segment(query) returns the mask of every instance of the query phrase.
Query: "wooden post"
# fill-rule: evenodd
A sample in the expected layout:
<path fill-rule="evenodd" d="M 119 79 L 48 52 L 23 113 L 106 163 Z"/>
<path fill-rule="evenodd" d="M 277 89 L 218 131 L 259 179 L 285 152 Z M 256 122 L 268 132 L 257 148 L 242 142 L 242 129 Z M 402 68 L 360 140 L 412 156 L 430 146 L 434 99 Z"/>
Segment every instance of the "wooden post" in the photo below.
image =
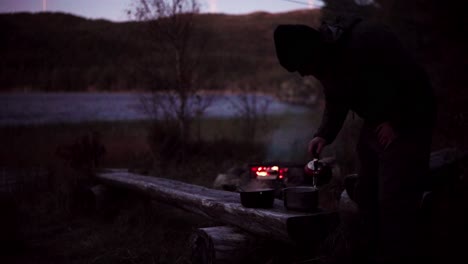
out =
<path fill-rule="evenodd" d="M 106 205 L 108 205 L 111 199 L 111 192 L 108 187 L 105 186 L 101 184 L 102 185 L 97 185 L 90 188 L 91 193 L 93 197 L 94 207 L 95 210 L 98 211 L 105 209 Z"/>
<path fill-rule="evenodd" d="M 105 217 L 111 216 L 118 212 L 122 201 L 123 197 L 120 197 L 124 194 L 122 192 L 108 187 L 102 184 L 100 184 L 92 187 L 87 190 L 85 194 L 84 201 L 86 204 L 84 205 L 86 209 Z"/>
<path fill-rule="evenodd" d="M 249 263 L 255 262 L 264 263 L 278 253 L 274 249 L 279 247 L 274 242 L 265 240 L 252 235 L 234 227 L 226 226 L 215 226 L 217 227 L 199 228 L 193 233 L 190 239 L 191 262 L 195 264 L 204 264 Z"/>
<path fill-rule="evenodd" d="M 216 227 L 200 228 L 195 231 L 191 238 L 191 249 L 192 263 L 198 263 L 202 264 L 207 263 L 241 263 L 248 252 L 248 245 L 253 241 L 252 237 L 239 231 L 238 229 L 226 226 L 218 226 Z"/>

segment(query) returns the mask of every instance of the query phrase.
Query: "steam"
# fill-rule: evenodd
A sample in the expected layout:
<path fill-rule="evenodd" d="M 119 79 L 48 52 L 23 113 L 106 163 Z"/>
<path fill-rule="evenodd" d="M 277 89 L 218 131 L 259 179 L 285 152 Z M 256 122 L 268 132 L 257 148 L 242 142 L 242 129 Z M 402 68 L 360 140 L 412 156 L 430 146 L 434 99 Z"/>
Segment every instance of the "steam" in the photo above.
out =
<path fill-rule="evenodd" d="M 272 188 L 271 185 L 264 181 L 254 180 L 250 180 L 246 185 L 242 187 L 243 190 L 248 192 L 251 191 L 258 191 L 266 189 L 270 189 Z"/>
<path fill-rule="evenodd" d="M 271 133 L 270 142 L 267 147 L 267 161 L 296 162 L 301 162 L 308 159 L 307 149 L 308 143 L 312 138 L 315 128 L 311 119 L 308 115 L 298 115 L 296 116 L 292 115 L 288 118 L 283 120 L 276 130 Z"/>

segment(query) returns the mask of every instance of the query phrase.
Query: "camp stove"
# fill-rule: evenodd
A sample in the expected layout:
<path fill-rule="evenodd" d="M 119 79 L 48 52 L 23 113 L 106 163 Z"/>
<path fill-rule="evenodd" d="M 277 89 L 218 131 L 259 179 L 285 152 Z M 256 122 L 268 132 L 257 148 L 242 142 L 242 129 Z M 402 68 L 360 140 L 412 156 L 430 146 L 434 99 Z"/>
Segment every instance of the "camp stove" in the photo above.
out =
<path fill-rule="evenodd" d="M 322 185 L 328 183 L 331 178 L 331 167 L 327 164 L 320 161 L 320 160 L 315 159 L 307 164 L 302 163 L 280 162 L 266 162 L 249 164 L 249 174 L 251 179 L 255 179 L 261 181 L 277 181 L 285 183 L 289 182 L 290 183 L 294 182 L 309 185 Z"/>
<path fill-rule="evenodd" d="M 250 167 L 250 173 L 251 177 L 260 180 L 284 180 L 287 175 L 288 171 L 288 168 L 277 166 L 279 165 L 274 165 L 270 166 L 254 166 Z"/>
<path fill-rule="evenodd" d="M 299 168 L 304 167 L 304 164 L 295 163 L 275 162 L 263 162 L 261 163 L 257 163 L 249 164 L 250 178 L 260 180 L 274 180 L 283 181 L 287 180 L 291 169 L 294 168 Z"/>

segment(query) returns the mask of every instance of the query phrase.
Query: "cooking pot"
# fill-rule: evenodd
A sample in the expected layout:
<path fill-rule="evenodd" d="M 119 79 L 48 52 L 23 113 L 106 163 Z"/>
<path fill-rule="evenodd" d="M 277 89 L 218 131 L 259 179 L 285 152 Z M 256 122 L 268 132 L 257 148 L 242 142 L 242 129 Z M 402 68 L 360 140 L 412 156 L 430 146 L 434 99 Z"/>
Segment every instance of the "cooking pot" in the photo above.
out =
<path fill-rule="evenodd" d="M 283 194 L 284 206 L 289 210 L 301 211 L 308 212 L 317 210 L 318 206 L 319 195 L 318 197 L 319 192 L 318 188 L 311 186 L 298 186 L 296 187 L 291 187 L 283 189 Z"/>
<path fill-rule="evenodd" d="M 269 188 L 265 189 L 244 190 L 240 189 L 239 191 L 241 200 L 241 204 L 246 207 L 251 208 L 269 208 L 273 207 L 273 205 L 275 197 L 275 189 L 272 189 Z"/>

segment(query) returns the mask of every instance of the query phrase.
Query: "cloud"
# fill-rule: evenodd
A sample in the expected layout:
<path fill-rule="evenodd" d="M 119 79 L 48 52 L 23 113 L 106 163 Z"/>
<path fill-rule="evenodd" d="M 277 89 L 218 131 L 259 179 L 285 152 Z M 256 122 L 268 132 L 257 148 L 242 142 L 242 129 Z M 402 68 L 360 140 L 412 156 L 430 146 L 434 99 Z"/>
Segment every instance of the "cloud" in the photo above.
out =
<path fill-rule="evenodd" d="M 208 0 L 209 4 L 209 9 L 211 13 L 216 13 L 217 11 L 217 0 Z"/>

